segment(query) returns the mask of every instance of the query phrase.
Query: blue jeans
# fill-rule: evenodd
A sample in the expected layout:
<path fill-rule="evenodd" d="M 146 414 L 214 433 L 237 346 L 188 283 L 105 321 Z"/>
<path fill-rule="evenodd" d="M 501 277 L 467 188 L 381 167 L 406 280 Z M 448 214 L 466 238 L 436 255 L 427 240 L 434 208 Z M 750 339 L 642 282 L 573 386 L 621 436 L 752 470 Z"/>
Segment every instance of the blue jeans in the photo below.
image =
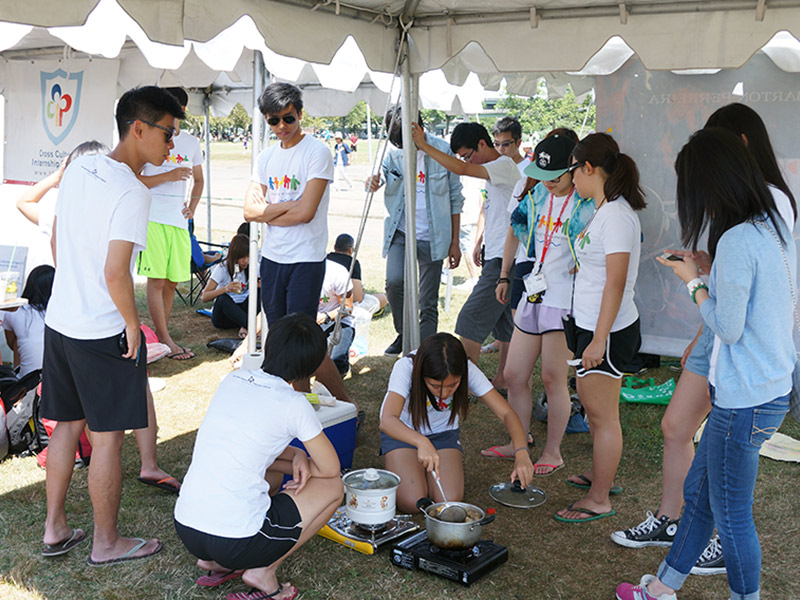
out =
<path fill-rule="evenodd" d="M 349 362 L 349 351 L 355 336 L 355 330 L 352 326 L 343 324 L 341 328 L 341 338 L 338 344 L 334 346 L 331 352 L 331 358 L 336 366 L 339 373 L 342 376 L 346 375 L 350 367 Z M 329 337 L 333 333 L 335 322 L 321 325 L 322 331 Z"/>
<path fill-rule="evenodd" d="M 760 406 L 742 409 L 726 409 L 716 406 L 714 388 L 710 386 L 712 407 L 706 426 L 684 484 L 684 511 L 669 554 L 659 567 L 658 578 L 666 585 L 674 589 L 679 589 L 706 546 L 716 525 L 722 545 L 732 600 L 759 600 L 761 551 L 752 515 L 753 494 L 759 463 L 759 449 L 779 428 L 789 408 L 789 395 L 779 397 Z"/>

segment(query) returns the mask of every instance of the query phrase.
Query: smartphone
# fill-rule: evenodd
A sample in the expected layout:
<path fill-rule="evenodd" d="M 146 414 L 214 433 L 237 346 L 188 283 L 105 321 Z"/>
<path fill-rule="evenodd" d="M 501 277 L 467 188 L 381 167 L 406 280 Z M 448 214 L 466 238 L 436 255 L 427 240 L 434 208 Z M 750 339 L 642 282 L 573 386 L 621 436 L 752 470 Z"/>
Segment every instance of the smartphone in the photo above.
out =
<path fill-rule="evenodd" d="M 485 245 L 481 245 L 480 258 L 480 264 L 476 266 L 483 266 L 485 263 L 485 249 L 486 249 Z"/>
<path fill-rule="evenodd" d="M 124 329 L 119 338 L 118 343 L 119 350 L 121 357 L 128 353 L 128 343 L 126 333 Z"/>
<path fill-rule="evenodd" d="M 665 252 L 660 257 L 660 258 L 671 261 L 683 261 L 683 258 L 679 256 Z"/>

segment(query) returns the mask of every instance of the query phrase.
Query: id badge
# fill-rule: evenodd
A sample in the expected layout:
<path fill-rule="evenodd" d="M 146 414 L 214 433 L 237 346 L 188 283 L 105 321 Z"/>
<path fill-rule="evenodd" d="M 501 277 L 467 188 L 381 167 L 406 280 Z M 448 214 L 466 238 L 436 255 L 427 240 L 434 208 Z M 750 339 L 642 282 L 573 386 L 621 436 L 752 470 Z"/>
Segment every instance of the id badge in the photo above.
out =
<path fill-rule="evenodd" d="M 526 294 L 530 296 L 540 294 L 546 290 L 547 283 L 543 272 L 535 273 L 531 272 L 523 278 L 523 281 L 525 286 Z"/>

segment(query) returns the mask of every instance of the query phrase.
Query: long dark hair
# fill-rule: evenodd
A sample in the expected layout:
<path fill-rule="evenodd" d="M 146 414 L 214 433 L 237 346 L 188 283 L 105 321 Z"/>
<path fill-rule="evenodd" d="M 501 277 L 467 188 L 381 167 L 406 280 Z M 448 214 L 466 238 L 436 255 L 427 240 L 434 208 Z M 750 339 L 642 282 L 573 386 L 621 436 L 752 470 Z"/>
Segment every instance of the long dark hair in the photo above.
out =
<path fill-rule="evenodd" d="M 784 243 L 778 224 L 780 220 L 774 200 L 751 152 L 747 150 L 741 138 L 727 129 L 707 127 L 694 133 L 678 154 L 675 165 L 678 178 L 677 191 L 678 216 L 682 232 L 682 243 L 696 252 L 701 233 L 708 227 L 708 251 L 713 259 L 720 238 L 728 230 L 737 225 L 748 221 L 759 220 L 766 214 Z"/>
<path fill-rule="evenodd" d="M 409 410 L 411 414 L 413 428 L 418 431 L 423 424 L 428 428 L 427 402 L 437 408 L 436 398 L 429 390 L 425 382 L 426 378 L 441 381 L 452 375 L 461 377 L 460 383 L 453 395 L 449 424 L 453 424 L 457 415 L 461 419 L 465 419 L 468 411 L 468 359 L 462 343 L 451 334 L 442 332 L 429 336 L 422 342 L 413 358 L 413 365 L 409 403 Z"/>
<path fill-rule="evenodd" d="M 572 129 L 564 127 L 560 127 L 552 130 L 544 137 L 546 138 L 555 135 L 559 135 L 567 138 L 573 141 L 576 145 L 579 140 L 578 134 Z M 540 181 L 528 176 L 525 185 L 521 193 L 516 198 L 518 202 L 522 200 L 535 186 Z"/>
<path fill-rule="evenodd" d="M 238 260 L 249 255 L 249 237 L 242 234 L 237 234 L 232 239 L 228 248 L 228 253 L 225 259 L 226 268 L 231 278 L 233 278 L 235 265 Z"/>
<path fill-rule="evenodd" d="M 572 155 L 578 163 L 587 162 L 593 166 L 601 168 L 607 175 L 604 186 L 604 194 L 607 201 L 611 202 L 622 195 L 634 210 L 640 210 L 646 207 L 644 193 L 639 184 L 639 170 L 631 157 L 621 152 L 618 145 L 611 135 L 604 133 L 595 133 L 587 136 L 577 144 L 573 151 Z"/>
<path fill-rule="evenodd" d="M 746 139 L 746 144 L 760 170 L 765 181 L 782 191 L 789 199 L 796 220 L 797 208 L 796 201 L 785 180 L 774 153 L 765 124 L 759 115 L 751 108 L 740 103 L 733 103 L 720 108 L 711 115 L 706 123 L 705 127 L 720 127 L 729 130 L 738 136 L 744 135 Z"/>
<path fill-rule="evenodd" d="M 51 295 L 55 269 L 49 265 L 41 265 L 34 268 L 30 273 L 22 293 L 22 297 L 27 299 L 29 306 L 40 312 L 44 312 L 49 302 Z"/>

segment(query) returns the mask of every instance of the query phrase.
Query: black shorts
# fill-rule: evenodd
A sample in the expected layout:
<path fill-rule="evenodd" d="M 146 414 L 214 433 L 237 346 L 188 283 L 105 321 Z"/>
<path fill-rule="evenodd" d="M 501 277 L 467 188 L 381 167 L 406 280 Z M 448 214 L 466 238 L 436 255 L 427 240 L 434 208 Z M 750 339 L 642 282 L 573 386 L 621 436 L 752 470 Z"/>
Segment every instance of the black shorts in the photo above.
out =
<path fill-rule="evenodd" d="M 267 567 L 288 553 L 297 542 L 302 532 L 301 517 L 294 500 L 286 493 L 279 493 L 274 496 L 261 529 L 252 536 L 245 538 L 228 538 L 205 533 L 183 525 L 176 520 L 174 522 L 177 534 L 190 553 L 202 560 L 213 561 L 229 569 L 250 569 Z"/>
<path fill-rule="evenodd" d="M 48 327 L 45 327 L 41 417 L 58 421 L 75 421 L 85 419 L 91 431 L 102 432 L 147 428 L 148 416 L 146 396 L 147 374 L 146 346 L 144 335 L 140 336 L 140 360 L 123 358 L 120 348 L 120 334 L 107 338 L 92 340 L 72 339 Z"/>
<path fill-rule="evenodd" d="M 526 261 L 516 262 L 515 272 L 512 283 L 510 302 L 511 307 L 516 309 L 525 290 L 525 286 L 523 278 L 531 272 L 535 264 L 534 262 Z"/>
<path fill-rule="evenodd" d="M 634 323 L 620 330 L 610 334 L 606 343 L 606 349 L 602 363 L 593 369 L 587 370 L 580 366 L 576 367 L 576 375 L 580 377 L 594 373 L 600 373 L 619 380 L 623 375 L 622 367 L 629 364 L 639 349 L 641 344 L 640 327 L 640 322 L 638 318 Z M 582 357 L 583 352 L 593 339 L 594 333 L 576 326 L 572 320 L 571 324 L 565 320 L 565 332 L 568 347 L 577 359 Z"/>

